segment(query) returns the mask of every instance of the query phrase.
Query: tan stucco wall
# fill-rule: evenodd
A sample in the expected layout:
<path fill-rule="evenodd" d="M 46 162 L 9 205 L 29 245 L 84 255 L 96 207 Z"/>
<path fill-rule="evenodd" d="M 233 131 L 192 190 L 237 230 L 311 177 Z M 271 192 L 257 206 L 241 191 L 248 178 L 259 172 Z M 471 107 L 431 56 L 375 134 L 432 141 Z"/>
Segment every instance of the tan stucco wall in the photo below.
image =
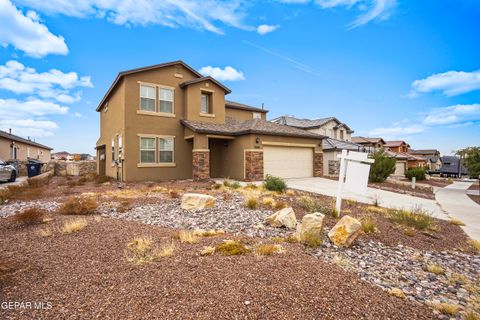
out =
<path fill-rule="evenodd" d="M 238 120 L 244 121 L 253 119 L 253 115 L 254 113 L 258 113 L 261 115 L 261 119 L 266 120 L 266 113 L 256 112 L 251 111 L 247 110 L 236 109 L 230 108 L 226 108 L 226 116 L 237 119 Z"/>
<path fill-rule="evenodd" d="M 186 110 L 185 119 L 190 120 L 208 122 L 225 123 L 225 91 L 213 82 L 209 80 L 197 83 L 189 85 L 185 90 L 185 102 Z M 212 98 L 212 110 L 211 115 L 215 117 L 202 116 L 200 112 L 201 108 L 201 92 L 204 91 L 211 94 Z"/>
<path fill-rule="evenodd" d="M 51 154 L 50 150 L 26 144 L 21 142 L 15 141 L 15 144 L 17 148 L 17 160 L 27 160 L 28 152 L 28 148 L 30 152 L 29 158 L 40 159 L 43 162 L 47 162 L 50 160 Z M 11 152 L 10 147 L 12 143 L 12 140 L 6 139 L 0 136 L 0 159 L 5 160 L 3 161 L 11 160 Z"/>
<path fill-rule="evenodd" d="M 347 132 L 348 131 L 344 128 L 334 129 L 334 127 L 339 124 L 334 120 L 332 120 L 323 125 L 322 127 L 309 130 L 310 131 L 319 134 L 327 136 L 331 138 L 348 141 L 351 141 L 351 134 Z M 343 139 L 339 138 L 341 137 L 341 133 L 339 132 L 343 132 Z"/>

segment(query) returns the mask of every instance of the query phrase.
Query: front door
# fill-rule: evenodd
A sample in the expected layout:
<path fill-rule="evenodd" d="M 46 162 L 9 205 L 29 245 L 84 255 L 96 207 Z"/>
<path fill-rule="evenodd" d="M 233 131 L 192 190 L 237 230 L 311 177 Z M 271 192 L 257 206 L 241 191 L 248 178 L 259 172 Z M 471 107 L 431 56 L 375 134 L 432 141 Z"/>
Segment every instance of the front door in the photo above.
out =
<path fill-rule="evenodd" d="M 104 146 L 97 148 L 97 152 L 98 174 L 100 176 L 105 176 L 106 174 L 106 151 L 105 146 Z"/>

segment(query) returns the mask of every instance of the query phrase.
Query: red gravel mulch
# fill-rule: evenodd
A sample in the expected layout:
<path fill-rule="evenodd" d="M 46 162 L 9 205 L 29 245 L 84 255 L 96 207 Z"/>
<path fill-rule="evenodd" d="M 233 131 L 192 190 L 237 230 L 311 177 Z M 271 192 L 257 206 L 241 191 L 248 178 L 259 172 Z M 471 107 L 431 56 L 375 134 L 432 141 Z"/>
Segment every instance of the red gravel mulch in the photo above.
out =
<path fill-rule="evenodd" d="M 55 232 L 52 237 L 42 238 L 37 235 L 38 230 L 46 225 L 23 228 L 13 227 L 9 219 L 0 219 L 0 246 L 1 258 L 9 262 L 13 269 L 0 277 L 0 294 L 3 301 L 35 301 L 53 303 L 50 310 L 14 310 L 0 309 L 0 319 L 225 319 L 436 319 L 435 315 L 425 306 L 391 296 L 380 289 L 362 281 L 355 275 L 305 254 L 300 244 L 284 244 L 287 251 L 283 254 L 260 258 L 253 255 L 226 257 L 220 256 L 200 257 L 197 253 L 203 246 L 220 242 L 222 238 L 205 238 L 193 245 L 176 243 L 175 255 L 140 267 L 126 261 L 124 253 L 127 243 L 136 236 L 149 235 L 159 242 L 169 243 L 171 231 L 134 222 L 105 219 L 97 221 L 88 216 L 89 225 L 83 231 L 67 235 L 60 234 L 57 230 L 61 222 L 72 217 L 56 216 L 49 226 Z"/>
<path fill-rule="evenodd" d="M 385 181 L 381 183 L 369 183 L 368 186 L 370 187 L 393 192 L 405 194 L 409 194 L 413 196 L 429 199 L 435 199 L 434 193 L 432 189 L 423 188 L 418 184 L 416 189 L 412 189 L 411 186 L 407 186 L 402 184 Z"/>
<path fill-rule="evenodd" d="M 480 195 L 472 195 L 468 194 L 468 195 L 470 198 L 470 199 L 474 201 L 478 204 L 480 204 Z"/>

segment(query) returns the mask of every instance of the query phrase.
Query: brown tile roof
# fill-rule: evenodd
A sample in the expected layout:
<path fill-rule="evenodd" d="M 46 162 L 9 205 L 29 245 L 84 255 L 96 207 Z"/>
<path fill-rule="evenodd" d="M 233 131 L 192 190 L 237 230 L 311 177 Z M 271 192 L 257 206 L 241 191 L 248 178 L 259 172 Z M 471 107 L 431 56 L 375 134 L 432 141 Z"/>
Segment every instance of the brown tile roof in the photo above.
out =
<path fill-rule="evenodd" d="M 250 111 L 263 113 L 267 113 L 268 111 L 268 110 L 250 106 L 236 102 L 235 102 L 227 100 L 225 102 L 225 107 L 227 108 L 245 110 Z"/>
<path fill-rule="evenodd" d="M 349 133 L 355 132 L 349 128 L 346 124 L 340 121 L 334 117 L 330 117 L 314 119 L 301 119 L 291 116 L 281 116 L 270 121 L 276 123 L 290 126 L 305 129 L 311 129 L 318 128 L 322 126 L 331 121 L 335 121 L 339 124 L 336 127 L 344 126 Z"/>
<path fill-rule="evenodd" d="M 352 142 L 357 143 L 363 144 L 370 143 L 385 143 L 385 142 L 382 138 L 376 137 L 372 138 L 368 137 L 363 137 L 359 136 L 357 137 L 352 137 Z"/>
<path fill-rule="evenodd" d="M 322 142 L 322 149 L 325 150 L 343 150 L 362 151 L 363 148 L 364 150 L 364 146 L 362 145 L 347 141 L 330 138 L 324 138 Z"/>
<path fill-rule="evenodd" d="M 6 132 L 1 130 L 0 131 L 0 137 L 3 138 L 14 141 L 24 143 L 29 145 L 34 146 L 45 149 L 49 150 L 53 150 L 53 148 L 35 142 Z"/>
<path fill-rule="evenodd" d="M 227 94 L 232 92 L 231 91 L 231 90 L 215 79 L 213 77 L 209 76 L 204 76 L 206 77 L 202 77 L 187 81 L 184 82 L 180 84 L 180 87 L 185 87 L 189 85 L 201 82 L 210 80 L 211 81 L 223 89 L 224 89 Z"/>
<path fill-rule="evenodd" d="M 413 154 L 419 154 L 421 155 L 426 154 L 439 154 L 440 152 L 438 150 L 434 149 L 430 149 L 416 150 L 410 149 L 408 152 L 408 153 Z"/>
<path fill-rule="evenodd" d="M 241 122 L 228 118 L 225 123 L 212 123 L 199 121 L 181 120 L 181 123 L 195 132 L 202 133 L 218 134 L 236 136 L 248 134 L 260 134 L 282 136 L 323 139 L 324 136 L 309 132 L 304 130 L 265 121 L 261 119 L 254 119 Z"/>
<path fill-rule="evenodd" d="M 392 141 L 386 141 L 385 143 L 385 147 L 398 147 L 404 144 L 408 145 L 405 141 L 401 140 L 394 140 Z"/>

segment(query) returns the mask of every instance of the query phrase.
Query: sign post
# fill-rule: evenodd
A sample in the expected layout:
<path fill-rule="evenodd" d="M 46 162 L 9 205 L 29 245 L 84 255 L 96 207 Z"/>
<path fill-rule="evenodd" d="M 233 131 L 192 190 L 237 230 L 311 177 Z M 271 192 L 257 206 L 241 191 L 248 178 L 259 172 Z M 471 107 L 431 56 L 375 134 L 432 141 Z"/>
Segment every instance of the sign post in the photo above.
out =
<path fill-rule="evenodd" d="M 350 191 L 357 194 L 366 195 L 369 175 L 370 167 L 374 160 L 368 158 L 368 154 L 366 153 L 352 151 L 342 150 L 342 154 L 337 156 L 340 160 L 339 180 L 338 184 L 336 204 L 335 208 L 338 215 L 340 215 L 341 209 L 342 194 L 344 190 Z"/>

